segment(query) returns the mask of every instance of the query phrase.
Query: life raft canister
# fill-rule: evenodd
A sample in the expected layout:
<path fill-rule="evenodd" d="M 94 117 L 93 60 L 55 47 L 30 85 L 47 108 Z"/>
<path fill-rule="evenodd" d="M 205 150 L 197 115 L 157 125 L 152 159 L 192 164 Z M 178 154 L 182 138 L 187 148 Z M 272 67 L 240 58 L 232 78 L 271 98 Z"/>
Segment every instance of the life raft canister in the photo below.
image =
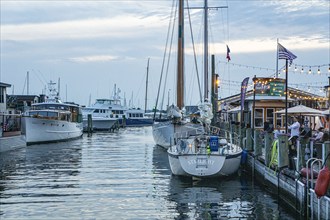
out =
<path fill-rule="evenodd" d="M 242 152 L 241 159 L 241 164 L 243 164 L 241 165 L 246 164 L 248 155 L 248 152 L 244 149 Z"/>
<path fill-rule="evenodd" d="M 320 170 L 316 183 L 315 188 L 315 192 L 318 198 L 319 198 L 325 195 L 327 191 L 328 185 L 329 187 L 330 177 L 330 170 L 325 166 L 324 168 Z"/>

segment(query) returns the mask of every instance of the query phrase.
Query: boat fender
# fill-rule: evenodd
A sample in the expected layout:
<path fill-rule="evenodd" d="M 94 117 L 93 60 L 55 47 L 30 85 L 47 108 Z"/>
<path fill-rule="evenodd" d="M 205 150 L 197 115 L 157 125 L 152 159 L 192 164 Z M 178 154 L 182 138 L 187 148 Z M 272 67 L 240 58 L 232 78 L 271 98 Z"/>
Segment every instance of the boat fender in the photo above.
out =
<path fill-rule="evenodd" d="M 316 183 L 315 188 L 315 192 L 318 198 L 319 198 L 325 195 L 327 191 L 329 185 L 330 179 L 330 171 L 328 167 L 326 165 L 324 168 L 320 170 Z"/>
<path fill-rule="evenodd" d="M 241 164 L 246 164 L 247 160 L 247 156 L 248 154 L 246 150 L 244 149 L 242 152 L 241 160 Z"/>
<path fill-rule="evenodd" d="M 300 170 L 300 175 L 306 178 L 307 176 L 308 173 L 309 178 L 316 179 L 318 176 L 318 172 L 310 168 L 305 168 L 305 167 Z"/>

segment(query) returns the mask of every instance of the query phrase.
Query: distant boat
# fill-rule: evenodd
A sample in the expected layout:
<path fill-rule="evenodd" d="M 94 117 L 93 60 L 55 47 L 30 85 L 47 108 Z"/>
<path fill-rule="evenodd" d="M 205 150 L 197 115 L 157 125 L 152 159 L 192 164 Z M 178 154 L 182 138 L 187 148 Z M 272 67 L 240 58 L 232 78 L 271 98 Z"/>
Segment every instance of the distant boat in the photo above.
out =
<path fill-rule="evenodd" d="M 19 114 L 6 114 L 0 113 L 0 125 L 1 123 L 0 130 L 0 153 L 4 152 L 17 149 L 20 148 L 27 146 L 26 145 L 25 135 L 22 135 L 22 130 L 21 115 Z"/>
<path fill-rule="evenodd" d="M 153 123 L 153 118 L 147 117 L 144 112 L 146 112 L 145 111 L 139 108 L 131 108 L 125 111 L 126 121 L 126 126 L 130 127 L 137 126 L 151 126 Z"/>
<path fill-rule="evenodd" d="M 87 130 L 88 120 L 88 115 L 90 114 L 92 118 L 92 126 L 93 130 L 97 131 L 108 130 L 112 129 L 115 124 L 118 123 L 118 119 L 123 117 L 124 110 L 115 100 L 105 99 L 97 99 L 95 103 L 93 105 L 86 107 L 82 109 L 83 119 L 83 124 L 84 130 Z M 113 114 L 113 110 L 115 113 L 117 114 Z"/>
<path fill-rule="evenodd" d="M 151 126 L 154 119 L 146 117 L 144 111 L 138 108 L 129 108 L 124 105 L 122 105 L 121 100 L 119 95 L 120 89 L 115 87 L 114 91 L 114 95 L 112 99 L 108 99 L 104 98 L 100 99 L 96 99 L 96 102 L 90 106 L 86 107 L 82 109 L 83 116 L 84 128 L 85 130 L 87 127 L 87 120 L 88 114 L 92 114 L 92 122 L 94 130 L 109 130 L 114 126 L 116 122 L 120 125 L 125 126 Z"/>
<path fill-rule="evenodd" d="M 49 93 L 44 102 L 32 104 L 31 109 L 25 112 L 23 116 L 23 121 L 25 125 L 25 129 L 26 139 L 27 145 L 33 144 L 53 142 L 64 141 L 81 137 L 83 130 L 82 115 L 80 106 L 75 104 L 67 104 L 62 102 L 56 89 L 55 88 L 56 83 L 51 81 L 48 84 Z"/>

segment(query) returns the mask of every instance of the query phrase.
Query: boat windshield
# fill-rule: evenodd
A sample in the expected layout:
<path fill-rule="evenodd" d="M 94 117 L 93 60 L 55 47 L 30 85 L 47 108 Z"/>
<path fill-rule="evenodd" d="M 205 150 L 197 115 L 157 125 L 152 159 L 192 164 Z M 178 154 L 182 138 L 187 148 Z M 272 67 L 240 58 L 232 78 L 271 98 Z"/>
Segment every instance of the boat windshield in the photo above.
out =
<path fill-rule="evenodd" d="M 27 114 L 29 114 L 29 116 L 33 116 L 44 117 L 58 117 L 58 112 L 52 111 L 31 111 Z"/>
<path fill-rule="evenodd" d="M 70 111 L 70 106 L 66 105 L 52 104 L 37 104 L 39 105 L 35 105 L 31 108 L 33 108 L 33 110 L 43 110 L 47 109 L 58 110 L 63 110 Z"/>

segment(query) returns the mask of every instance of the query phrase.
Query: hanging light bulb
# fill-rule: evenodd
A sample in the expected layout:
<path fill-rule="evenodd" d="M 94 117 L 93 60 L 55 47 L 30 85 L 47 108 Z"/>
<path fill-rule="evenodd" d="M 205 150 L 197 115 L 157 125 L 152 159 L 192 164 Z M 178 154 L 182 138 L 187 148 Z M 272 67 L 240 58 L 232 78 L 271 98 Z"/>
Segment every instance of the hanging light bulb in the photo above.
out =
<path fill-rule="evenodd" d="M 301 70 L 301 73 L 305 72 L 304 71 L 303 67 Z"/>
<path fill-rule="evenodd" d="M 310 66 L 308 73 L 309 74 L 311 74 L 312 70 L 311 72 L 311 68 Z"/>
<path fill-rule="evenodd" d="M 296 72 L 297 71 L 297 67 L 296 65 L 294 71 Z"/>
<path fill-rule="evenodd" d="M 319 65 L 317 73 L 320 74 L 320 67 Z"/>

